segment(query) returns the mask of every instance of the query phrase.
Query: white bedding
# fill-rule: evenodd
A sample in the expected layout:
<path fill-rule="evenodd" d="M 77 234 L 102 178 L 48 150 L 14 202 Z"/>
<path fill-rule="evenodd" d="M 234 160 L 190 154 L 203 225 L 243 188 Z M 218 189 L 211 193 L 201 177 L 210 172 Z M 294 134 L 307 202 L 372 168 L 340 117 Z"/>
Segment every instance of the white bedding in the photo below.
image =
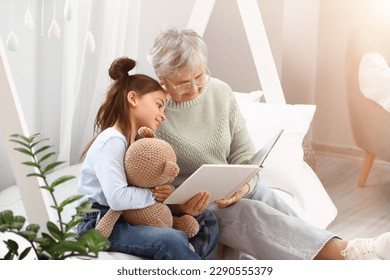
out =
<path fill-rule="evenodd" d="M 282 198 L 299 214 L 301 218 L 318 227 L 325 228 L 333 221 L 337 214 L 337 210 L 314 171 L 303 160 L 302 142 L 311 122 L 314 112 L 313 105 L 268 105 L 238 98 L 241 110 L 246 120 L 250 134 L 257 147 L 261 147 L 268 138 L 281 128 L 285 128 L 284 139 L 281 138 L 267 160 L 267 164 L 272 166 L 271 170 L 263 169 L 261 174 L 264 178 L 263 183 L 273 187 L 274 192 Z M 17 186 L 12 186 L 0 192 L 0 211 L 8 209 L 13 211 L 15 215 L 25 215 L 23 204 Z M 55 194 L 60 201 L 76 192 L 77 178 L 65 183 L 57 188 Z M 64 175 L 73 175 L 78 176 L 81 165 L 74 165 L 55 172 L 49 176 L 49 180 Z M 242 258 L 247 256 L 233 250 L 219 250 L 217 258 L 221 259 Z M 138 257 L 116 253 L 103 253 L 100 257 L 106 259 L 138 259 Z M 64 212 L 65 219 L 74 213 L 71 208 Z M 0 252 L 4 251 L 4 244 L 0 241 Z M 0 239 L 4 239 L 5 235 L 0 233 Z"/>

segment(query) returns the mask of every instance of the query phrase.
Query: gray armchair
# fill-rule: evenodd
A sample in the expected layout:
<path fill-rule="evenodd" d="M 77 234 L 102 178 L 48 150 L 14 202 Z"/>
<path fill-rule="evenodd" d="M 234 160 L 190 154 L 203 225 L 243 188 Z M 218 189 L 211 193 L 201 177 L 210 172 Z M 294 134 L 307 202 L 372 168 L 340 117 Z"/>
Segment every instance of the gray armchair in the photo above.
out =
<path fill-rule="evenodd" d="M 375 158 L 380 158 L 390 162 L 390 113 L 377 103 L 365 97 L 361 92 L 359 86 L 359 66 L 362 56 L 371 52 L 376 52 L 381 54 L 390 63 L 390 26 L 378 25 L 371 25 L 358 28 L 351 32 L 348 42 L 346 60 L 346 80 L 348 105 L 350 121 L 354 139 L 358 147 L 365 151 L 365 156 L 358 183 L 358 187 L 364 187 L 368 176 Z"/>

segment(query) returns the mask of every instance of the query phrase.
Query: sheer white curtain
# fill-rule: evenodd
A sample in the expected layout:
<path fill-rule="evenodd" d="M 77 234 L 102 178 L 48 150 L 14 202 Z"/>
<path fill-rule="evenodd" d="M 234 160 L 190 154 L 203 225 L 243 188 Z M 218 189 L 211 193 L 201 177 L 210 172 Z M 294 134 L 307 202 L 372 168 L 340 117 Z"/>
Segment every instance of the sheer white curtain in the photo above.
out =
<path fill-rule="evenodd" d="M 109 84 L 108 67 L 115 58 L 125 55 L 137 60 L 137 46 L 139 30 L 140 0 L 117 0 L 113 1 L 95 0 L 83 1 L 69 0 L 73 11 L 71 21 L 64 26 L 63 76 L 61 108 L 61 120 L 59 152 L 58 160 L 66 161 L 70 165 L 78 162 L 82 151 L 87 143 L 93 136 L 93 124 L 96 113 L 104 97 Z M 86 52 L 84 48 L 85 35 L 89 29 L 93 33 L 96 44 L 95 52 Z"/>

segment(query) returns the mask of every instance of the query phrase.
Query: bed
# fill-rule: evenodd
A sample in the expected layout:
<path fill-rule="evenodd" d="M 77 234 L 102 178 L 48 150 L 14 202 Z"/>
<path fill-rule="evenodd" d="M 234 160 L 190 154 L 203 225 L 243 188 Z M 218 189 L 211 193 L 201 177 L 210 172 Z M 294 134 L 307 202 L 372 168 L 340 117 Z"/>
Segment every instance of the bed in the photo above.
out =
<path fill-rule="evenodd" d="M 262 183 L 272 187 L 273 191 L 287 202 L 298 213 L 301 218 L 318 227 L 325 228 L 333 221 L 337 214 L 337 210 L 320 181 L 313 170 L 303 158 L 304 150 L 302 144 L 315 112 L 315 105 L 268 104 L 259 102 L 261 95 L 258 91 L 250 93 L 235 93 L 238 103 L 246 121 L 250 134 L 257 148 L 262 147 L 269 138 L 282 127 L 285 131 L 269 156 L 260 176 Z M 26 215 L 18 186 L 13 185 L 0 192 L 0 211 L 8 209 L 19 215 Z M 218 249 L 216 259 L 247 259 L 252 257 L 222 245 Z M 55 194 L 60 200 L 76 193 L 77 179 L 73 179 L 59 187 Z M 82 164 L 77 164 L 52 173 L 49 177 L 49 181 L 64 175 L 73 175 L 77 177 Z M 99 255 L 103 259 L 137 259 L 139 257 L 110 252 L 105 252 Z M 72 209 L 65 211 L 65 217 L 70 217 L 73 213 Z M 0 233 L 0 239 L 5 239 L 5 235 Z M 1 252 L 4 248 L 4 244 L 0 244 Z"/>

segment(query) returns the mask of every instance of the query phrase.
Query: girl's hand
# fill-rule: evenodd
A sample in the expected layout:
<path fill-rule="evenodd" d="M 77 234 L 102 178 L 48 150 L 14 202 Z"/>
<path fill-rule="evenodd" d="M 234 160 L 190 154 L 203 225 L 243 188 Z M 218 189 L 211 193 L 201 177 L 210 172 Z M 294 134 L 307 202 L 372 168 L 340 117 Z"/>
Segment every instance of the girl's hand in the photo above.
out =
<path fill-rule="evenodd" d="M 186 214 L 193 216 L 196 216 L 203 212 L 208 206 L 209 204 L 209 200 L 210 194 L 207 192 L 201 192 L 192 197 L 191 199 L 184 204 L 178 205 L 178 210 L 183 213 Z"/>
<path fill-rule="evenodd" d="M 174 189 L 171 185 L 167 184 L 165 184 L 151 189 L 151 190 L 154 195 L 157 202 L 164 202 L 167 197 L 174 191 Z"/>
<path fill-rule="evenodd" d="M 237 202 L 248 193 L 249 189 L 250 189 L 248 184 L 246 184 L 237 191 L 230 197 L 226 199 L 221 199 L 213 201 L 218 205 L 219 208 L 225 208 L 236 203 Z"/>

